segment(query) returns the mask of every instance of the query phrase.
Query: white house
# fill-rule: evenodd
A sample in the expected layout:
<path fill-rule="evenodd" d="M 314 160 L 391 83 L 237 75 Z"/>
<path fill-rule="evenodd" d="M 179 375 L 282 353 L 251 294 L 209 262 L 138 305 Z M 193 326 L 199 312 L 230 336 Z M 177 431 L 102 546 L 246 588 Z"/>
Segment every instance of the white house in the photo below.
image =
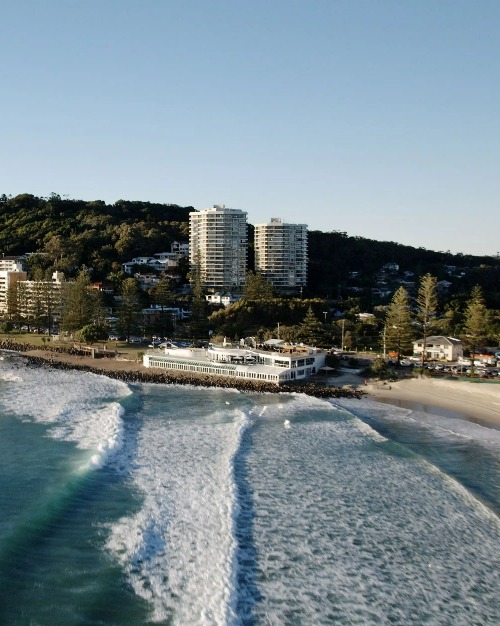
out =
<path fill-rule="evenodd" d="M 457 338 L 441 336 L 428 336 L 426 342 L 426 351 L 425 358 L 439 360 L 454 361 L 463 356 L 463 346 L 461 341 Z M 423 339 L 419 339 L 413 343 L 413 348 L 414 356 L 421 356 L 423 351 Z"/>
<path fill-rule="evenodd" d="M 225 308 L 236 302 L 242 297 L 240 296 L 236 296 L 230 293 L 226 293 L 222 294 L 218 292 L 213 294 L 208 294 L 204 297 L 208 303 L 213 305 L 216 304 L 222 304 Z"/>

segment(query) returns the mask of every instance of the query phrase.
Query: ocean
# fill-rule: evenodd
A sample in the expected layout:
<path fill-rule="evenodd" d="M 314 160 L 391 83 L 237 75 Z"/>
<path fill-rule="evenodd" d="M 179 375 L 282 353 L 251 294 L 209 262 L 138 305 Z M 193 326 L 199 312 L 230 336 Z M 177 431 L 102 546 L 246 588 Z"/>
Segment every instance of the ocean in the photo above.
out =
<path fill-rule="evenodd" d="M 248 394 L 230 390 L 125 383 L 88 373 L 27 367 L 23 359 L 6 355 L 0 362 L 0 624 L 8 626 L 265 625 L 483 625 L 500 623 L 499 592 L 500 500 L 500 430 L 454 418 L 423 413 L 366 400 L 322 400 L 299 394 Z"/>

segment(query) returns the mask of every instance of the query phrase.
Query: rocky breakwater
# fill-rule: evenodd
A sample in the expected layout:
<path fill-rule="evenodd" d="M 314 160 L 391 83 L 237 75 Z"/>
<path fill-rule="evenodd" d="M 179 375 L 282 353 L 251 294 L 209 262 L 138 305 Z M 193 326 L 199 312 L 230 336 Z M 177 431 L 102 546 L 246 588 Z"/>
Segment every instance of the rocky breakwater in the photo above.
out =
<path fill-rule="evenodd" d="M 55 353 L 64 355 L 79 356 L 85 356 L 85 352 L 72 347 L 48 345 L 42 347 L 27 343 L 21 343 L 6 339 L 4 339 L 0 341 L 0 350 L 20 353 L 21 355 L 27 352 L 44 349 L 42 350 L 46 353 Z"/>
<path fill-rule="evenodd" d="M 172 371 L 139 369 L 135 370 L 123 370 L 106 368 L 82 363 L 75 363 L 53 358 L 48 354 L 44 357 L 29 355 L 24 356 L 31 367 L 51 367 L 57 369 L 68 369 L 93 373 L 106 376 L 129 383 L 148 383 L 186 385 L 233 389 L 235 388 L 243 392 L 274 393 L 302 393 L 316 397 L 325 398 L 359 398 L 363 396 L 364 392 L 353 387 L 335 387 L 311 382 L 298 385 L 285 385 L 277 386 L 269 383 L 218 376 L 212 376 Z"/>

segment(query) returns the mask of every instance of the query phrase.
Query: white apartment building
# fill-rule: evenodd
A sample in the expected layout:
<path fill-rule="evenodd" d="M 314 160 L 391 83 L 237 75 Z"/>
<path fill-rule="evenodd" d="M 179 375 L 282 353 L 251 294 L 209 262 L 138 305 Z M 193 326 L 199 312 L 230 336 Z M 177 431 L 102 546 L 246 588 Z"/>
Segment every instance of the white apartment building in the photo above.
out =
<path fill-rule="evenodd" d="M 226 208 L 225 205 L 214 205 L 213 207 L 190 213 L 190 240 L 189 245 L 191 265 L 199 267 L 202 285 L 207 288 L 217 290 L 228 290 L 241 288 L 246 280 L 247 266 L 247 213 L 237 209 Z"/>
<path fill-rule="evenodd" d="M 21 317 L 27 320 L 40 319 L 44 318 L 44 323 L 51 326 L 54 321 L 59 319 L 61 311 L 62 287 L 65 281 L 63 272 L 54 271 L 50 280 L 32 281 L 34 280 L 22 280 L 18 282 L 17 297 L 17 308 Z"/>
<path fill-rule="evenodd" d="M 285 223 L 279 218 L 271 218 L 269 223 L 255 225 L 254 237 L 255 251 L 255 268 L 274 288 L 284 291 L 293 291 L 307 285 L 307 224 L 291 224 Z"/>
<path fill-rule="evenodd" d="M 0 314 L 6 313 L 8 306 L 8 292 L 10 287 L 17 282 L 26 280 L 27 276 L 26 272 L 23 269 L 23 264 L 20 257 L 6 257 L 4 256 L 0 258 Z"/>

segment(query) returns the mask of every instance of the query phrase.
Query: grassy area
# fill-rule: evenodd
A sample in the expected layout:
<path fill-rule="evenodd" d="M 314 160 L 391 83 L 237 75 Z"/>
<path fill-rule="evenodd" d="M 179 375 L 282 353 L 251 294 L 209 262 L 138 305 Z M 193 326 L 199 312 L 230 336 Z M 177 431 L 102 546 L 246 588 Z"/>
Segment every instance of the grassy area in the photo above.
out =
<path fill-rule="evenodd" d="M 46 346 L 65 346 L 72 347 L 74 343 L 79 343 L 71 340 L 59 341 L 53 338 L 43 334 L 31 333 L 0 333 L 0 340 L 3 339 L 13 342 L 30 344 L 42 348 Z M 107 341 L 94 344 L 96 346 L 101 346 L 106 345 L 108 350 L 117 350 L 120 354 L 128 356 L 134 360 L 139 352 L 145 352 L 150 349 L 147 344 L 129 344 L 123 341 Z"/>

